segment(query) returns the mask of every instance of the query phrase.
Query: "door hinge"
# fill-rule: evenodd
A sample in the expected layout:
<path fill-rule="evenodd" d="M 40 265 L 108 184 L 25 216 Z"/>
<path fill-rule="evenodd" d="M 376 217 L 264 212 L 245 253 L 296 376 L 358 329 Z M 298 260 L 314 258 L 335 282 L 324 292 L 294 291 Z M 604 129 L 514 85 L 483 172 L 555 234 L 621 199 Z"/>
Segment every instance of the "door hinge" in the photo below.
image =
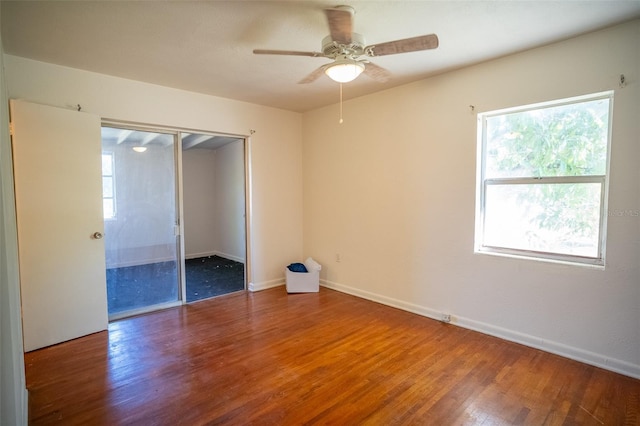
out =
<path fill-rule="evenodd" d="M 10 121 L 9 124 L 9 130 L 10 136 L 13 136 L 14 134 L 14 129 L 13 122 Z"/>

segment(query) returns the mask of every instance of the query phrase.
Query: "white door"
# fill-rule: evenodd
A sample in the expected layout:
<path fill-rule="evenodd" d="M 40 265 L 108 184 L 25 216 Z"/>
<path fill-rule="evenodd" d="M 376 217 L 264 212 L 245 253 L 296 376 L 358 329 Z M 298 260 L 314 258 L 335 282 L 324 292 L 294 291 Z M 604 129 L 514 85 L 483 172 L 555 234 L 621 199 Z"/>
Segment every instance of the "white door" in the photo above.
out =
<path fill-rule="evenodd" d="M 100 118 L 91 114 L 15 100 L 11 100 L 12 136 L 15 181 L 24 344 L 26 352 L 106 329 L 108 325 L 106 294 L 105 255 L 102 237 L 103 229 Z"/>

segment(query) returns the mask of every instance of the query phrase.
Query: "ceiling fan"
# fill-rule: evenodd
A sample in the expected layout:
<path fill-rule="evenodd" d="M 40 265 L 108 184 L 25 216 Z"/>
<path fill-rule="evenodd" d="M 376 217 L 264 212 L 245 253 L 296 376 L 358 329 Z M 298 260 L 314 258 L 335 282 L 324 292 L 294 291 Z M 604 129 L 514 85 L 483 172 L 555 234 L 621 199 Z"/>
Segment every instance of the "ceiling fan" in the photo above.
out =
<path fill-rule="evenodd" d="M 391 76 L 389 71 L 371 62 L 366 58 L 433 49 L 437 48 L 439 43 L 438 37 L 434 34 L 420 36 L 370 45 L 366 45 L 363 36 L 353 32 L 353 18 L 355 11 L 351 6 L 338 6 L 334 8 L 325 9 L 330 34 L 322 40 L 322 52 L 314 52 L 258 49 L 253 50 L 253 54 L 285 55 L 319 57 L 332 59 L 334 61 L 318 68 L 301 80 L 301 84 L 310 83 L 316 80 L 324 73 L 337 82 L 344 83 L 354 80 L 362 73 L 379 82 L 387 82 Z"/>

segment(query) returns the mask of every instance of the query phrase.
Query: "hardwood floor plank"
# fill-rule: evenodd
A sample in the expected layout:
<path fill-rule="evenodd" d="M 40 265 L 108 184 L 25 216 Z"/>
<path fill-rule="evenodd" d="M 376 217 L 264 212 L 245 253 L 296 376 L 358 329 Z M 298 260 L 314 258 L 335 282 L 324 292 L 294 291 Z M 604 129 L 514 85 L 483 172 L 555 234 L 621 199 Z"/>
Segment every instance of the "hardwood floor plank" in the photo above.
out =
<path fill-rule="evenodd" d="M 283 287 L 255 293 L 239 293 L 111 323 L 107 331 L 25 354 L 31 425 L 170 425 L 231 424 L 286 425 L 309 424 L 419 425 L 480 424 L 556 425 L 561 424 L 639 424 L 640 381 L 571 360 L 323 288 L 317 293 L 288 295 Z"/>

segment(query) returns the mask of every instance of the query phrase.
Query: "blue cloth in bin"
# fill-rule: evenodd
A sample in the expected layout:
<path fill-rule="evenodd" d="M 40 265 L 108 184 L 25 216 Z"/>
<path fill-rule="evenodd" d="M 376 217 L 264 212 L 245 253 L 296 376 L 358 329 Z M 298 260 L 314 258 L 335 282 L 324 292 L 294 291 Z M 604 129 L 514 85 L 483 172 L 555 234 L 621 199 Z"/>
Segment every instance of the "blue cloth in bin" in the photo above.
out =
<path fill-rule="evenodd" d="M 288 264 L 288 269 L 293 272 L 300 272 L 304 273 L 309 272 L 303 263 L 293 263 L 289 265 Z"/>

